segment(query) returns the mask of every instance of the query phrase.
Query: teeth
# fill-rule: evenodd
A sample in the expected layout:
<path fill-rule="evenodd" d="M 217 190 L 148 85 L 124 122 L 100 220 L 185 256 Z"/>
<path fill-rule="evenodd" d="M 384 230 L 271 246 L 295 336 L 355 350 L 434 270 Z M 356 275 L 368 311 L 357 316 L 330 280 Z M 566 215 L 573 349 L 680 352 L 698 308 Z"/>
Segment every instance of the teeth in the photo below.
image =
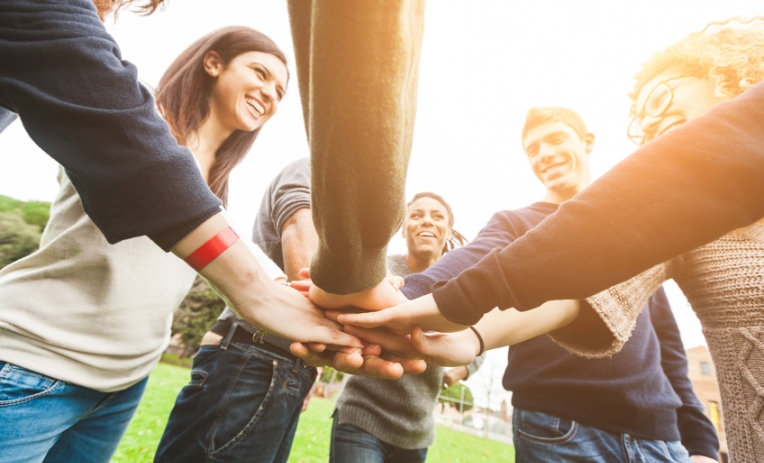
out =
<path fill-rule="evenodd" d="M 433 234 L 429 232 L 423 232 L 419 234 L 419 236 L 434 237 L 434 234 Z"/>
<path fill-rule="evenodd" d="M 263 107 L 255 100 L 251 99 L 245 99 L 246 103 L 255 110 L 258 114 L 263 115 L 265 111 Z"/>

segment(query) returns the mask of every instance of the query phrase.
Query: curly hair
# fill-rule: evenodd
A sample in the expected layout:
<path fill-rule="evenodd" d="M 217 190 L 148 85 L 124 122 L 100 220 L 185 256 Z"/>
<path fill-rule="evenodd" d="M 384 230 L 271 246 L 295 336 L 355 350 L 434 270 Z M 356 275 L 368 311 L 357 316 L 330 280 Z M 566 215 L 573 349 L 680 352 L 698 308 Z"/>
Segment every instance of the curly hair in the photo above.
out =
<path fill-rule="evenodd" d="M 160 6 L 165 7 L 165 0 L 146 0 L 142 3 L 138 4 L 135 0 L 93 0 L 99 16 L 103 22 L 109 14 L 114 12 L 115 16 L 119 10 L 125 7 L 131 6 L 140 14 L 148 16 L 156 11 Z"/>
<path fill-rule="evenodd" d="M 636 84 L 628 96 L 635 102 L 642 87 L 656 76 L 668 69 L 676 68 L 684 75 L 707 79 L 714 85 L 716 95 L 723 98 L 733 98 L 764 79 L 764 16 L 758 16 L 751 19 L 732 18 L 726 21 L 709 23 L 702 31 L 693 33 L 661 52 L 657 52 L 642 65 L 642 70 L 635 74 Z"/>

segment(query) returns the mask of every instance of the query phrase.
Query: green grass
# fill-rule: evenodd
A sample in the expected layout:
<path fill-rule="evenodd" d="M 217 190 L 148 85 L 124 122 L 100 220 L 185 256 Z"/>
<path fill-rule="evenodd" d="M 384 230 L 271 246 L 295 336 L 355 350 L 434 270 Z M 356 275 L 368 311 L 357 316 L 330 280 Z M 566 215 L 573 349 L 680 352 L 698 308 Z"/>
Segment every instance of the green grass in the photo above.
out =
<path fill-rule="evenodd" d="M 111 463 L 137 463 L 152 462 L 153 455 L 178 392 L 189 380 L 189 369 L 160 363 L 151 375 L 145 395 Z M 447 428 L 437 427 L 435 443 L 428 452 L 428 462 L 445 463 L 499 462 L 510 463 L 514 461 L 514 452 L 512 446 L 498 442 L 462 433 Z M 334 405 L 333 401 L 314 397 L 308 410 L 301 417 L 288 463 L 328 463 L 330 437 L 332 421 L 330 416 Z"/>

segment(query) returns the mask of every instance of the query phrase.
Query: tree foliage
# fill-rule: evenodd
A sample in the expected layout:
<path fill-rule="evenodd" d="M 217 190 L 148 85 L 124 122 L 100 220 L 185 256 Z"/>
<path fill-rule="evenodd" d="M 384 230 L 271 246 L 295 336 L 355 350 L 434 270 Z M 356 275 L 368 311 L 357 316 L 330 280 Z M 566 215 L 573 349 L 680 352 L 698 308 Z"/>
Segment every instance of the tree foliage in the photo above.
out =
<path fill-rule="evenodd" d="M 473 396 L 469 388 L 461 382 L 459 382 L 448 388 L 444 386 L 442 387 L 438 401 L 459 409 L 459 402 L 462 397 L 462 390 L 464 390 L 463 401 L 464 399 L 463 412 L 472 409 L 474 401 L 473 400 Z M 452 400 L 444 399 L 444 397 L 451 399 Z"/>
<path fill-rule="evenodd" d="M 40 230 L 37 226 L 28 224 L 18 215 L 12 212 L 0 212 L 0 268 L 4 267 L 9 264 L 26 256 L 38 249 L 41 236 Z"/>
<path fill-rule="evenodd" d="M 198 348 L 204 334 L 214 323 L 225 307 L 225 304 L 203 278 L 197 276 L 193 286 L 181 304 L 175 312 L 172 330 L 174 334 L 181 333 L 181 341 L 190 351 L 195 352 Z"/>

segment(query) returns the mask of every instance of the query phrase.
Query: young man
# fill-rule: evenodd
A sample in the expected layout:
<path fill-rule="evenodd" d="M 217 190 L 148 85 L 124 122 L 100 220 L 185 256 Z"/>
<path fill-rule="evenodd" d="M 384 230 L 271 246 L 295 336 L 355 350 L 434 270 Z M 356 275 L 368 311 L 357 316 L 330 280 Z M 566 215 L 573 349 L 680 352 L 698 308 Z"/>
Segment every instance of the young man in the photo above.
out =
<path fill-rule="evenodd" d="M 594 360 L 583 359 L 567 352 L 545 335 L 517 344 L 510 349 L 504 387 L 513 391 L 515 447 L 518 461 L 579 461 L 626 462 L 641 456 L 650 461 L 688 461 L 691 455 L 694 462 L 714 461 L 719 445 L 712 425 L 702 412 L 702 406 L 693 393 L 687 375 L 687 362 L 676 324 L 664 294 L 659 290 L 639 317 L 633 335 L 620 352 L 609 358 Z M 547 193 L 543 200 L 522 209 L 497 213 L 471 244 L 451 252 L 425 272 L 407 277 L 402 291 L 410 299 L 427 294 L 436 282 L 449 279 L 474 264 L 496 247 L 505 247 L 529 231 L 590 184 L 589 157 L 594 145 L 594 138 L 576 112 L 563 108 L 530 109 L 523 131 L 523 145 L 533 172 L 546 187 Z"/>

